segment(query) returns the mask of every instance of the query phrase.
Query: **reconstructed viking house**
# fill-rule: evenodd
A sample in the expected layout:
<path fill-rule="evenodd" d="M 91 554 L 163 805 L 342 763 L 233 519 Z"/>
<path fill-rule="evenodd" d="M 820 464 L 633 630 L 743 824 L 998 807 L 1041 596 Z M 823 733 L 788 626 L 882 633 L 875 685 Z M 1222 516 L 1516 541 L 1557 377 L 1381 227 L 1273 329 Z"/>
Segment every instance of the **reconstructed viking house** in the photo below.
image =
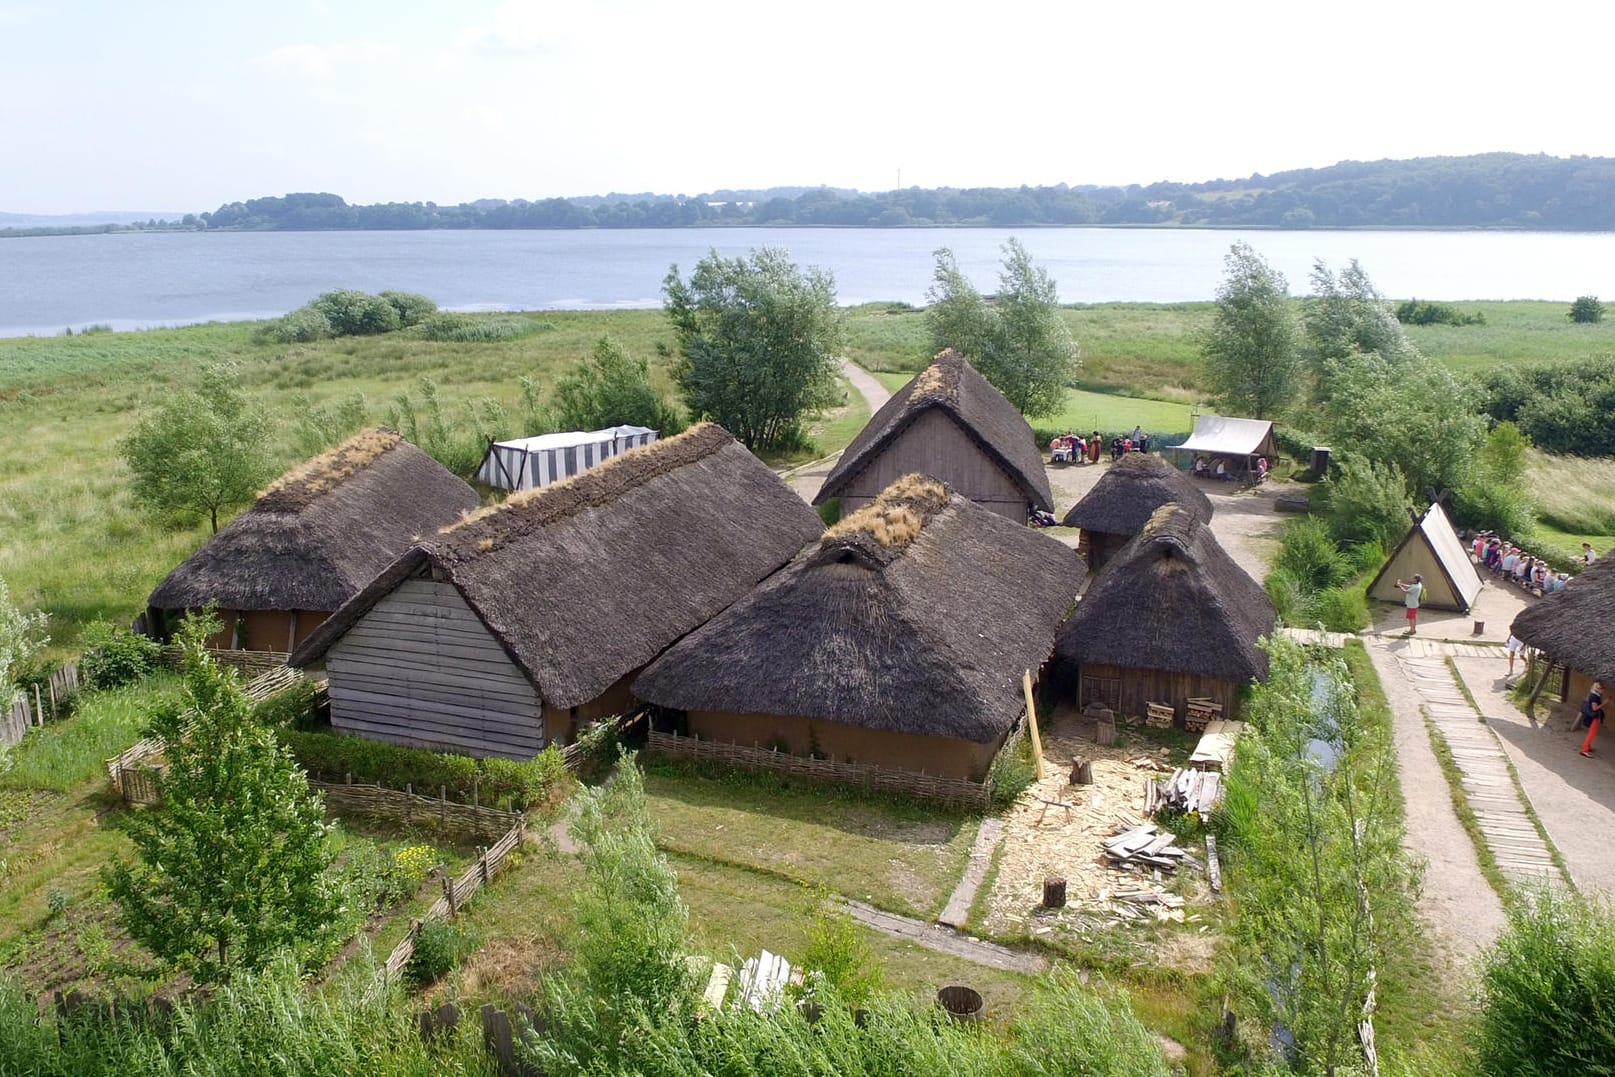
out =
<path fill-rule="evenodd" d="M 971 500 L 1018 523 L 1025 521 L 1028 505 L 1052 512 L 1052 498 L 1041 452 L 1024 417 L 957 352 L 944 351 L 881 408 L 846 449 L 816 496 L 814 505 L 839 497 L 844 516 L 866 506 L 895 480 L 913 472 L 931 476 Z"/>
<path fill-rule="evenodd" d="M 1142 530 L 1156 510 L 1166 503 L 1176 503 L 1201 523 L 1208 523 L 1213 515 L 1212 503 L 1190 478 L 1159 456 L 1131 452 L 1117 460 L 1063 519 L 1064 526 L 1081 528 L 1077 550 L 1085 557 L 1091 572 L 1096 572 Z"/>
<path fill-rule="evenodd" d="M 1529 646 L 1545 653 L 1551 663 L 1566 668 L 1562 681 L 1547 684 L 1547 690 L 1559 692 L 1566 708 L 1574 713 L 1589 693 L 1593 680 L 1602 681 L 1606 700 L 1615 686 L 1615 587 L 1615 553 L 1600 558 L 1557 592 L 1548 594 L 1519 612 L 1511 626 L 1512 634 Z"/>
<path fill-rule="evenodd" d="M 148 623 L 153 634 L 165 637 L 182 614 L 214 603 L 225 627 L 209 643 L 218 648 L 288 652 L 306 639 L 320 624 L 422 535 L 429 535 L 478 506 L 478 495 L 464 482 L 390 429 L 378 428 L 360 434 L 287 472 L 246 509 L 175 569 L 154 590 L 148 600 Z"/>
<path fill-rule="evenodd" d="M 1237 712 L 1239 687 L 1267 675 L 1268 660 L 1257 641 L 1272 632 L 1277 614 L 1265 590 L 1231 559 L 1195 514 L 1174 503 L 1158 508 L 1142 530 L 1092 583 L 1076 611 L 1059 630 L 1056 647 L 1061 683 L 1076 685 L 1078 705 L 1098 702 L 1122 714 L 1145 716 L 1148 702 L 1169 703 L 1180 719 L 1189 698 L 1208 698 L 1222 705 L 1225 717 Z"/>
<path fill-rule="evenodd" d="M 705 425 L 611 458 L 569 480 L 513 495 L 501 504 L 474 514 L 411 549 L 377 577 L 291 656 L 294 667 L 323 664 L 328 674 L 333 728 L 400 744 L 436 747 L 482 756 L 529 758 L 551 741 L 571 742 L 581 723 L 628 710 L 632 677 L 673 642 L 723 610 L 786 562 L 822 528 L 816 513 L 719 426 Z"/>
<path fill-rule="evenodd" d="M 1072 604 L 1085 570 L 1074 551 L 1020 524 L 1007 521 L 927 478 L 912 474 L 891 485 L 875 502 L 842 519 L 780 572 L 659 658 L 634 683 L 637 697 L 682 715 L 687 732 L 706 740 L 761 746 L 942 776 L 979 779 L 1025 710 L 1021 677 L 1029 669 L 1035 679 L 1052 650 L 1054 631 Z"/>

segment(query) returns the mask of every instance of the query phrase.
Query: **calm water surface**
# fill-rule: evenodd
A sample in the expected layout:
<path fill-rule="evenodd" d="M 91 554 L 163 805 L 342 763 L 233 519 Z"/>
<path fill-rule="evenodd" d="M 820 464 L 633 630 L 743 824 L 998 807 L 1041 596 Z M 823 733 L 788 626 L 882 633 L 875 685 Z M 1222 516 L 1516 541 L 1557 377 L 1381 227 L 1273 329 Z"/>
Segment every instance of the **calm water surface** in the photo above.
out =
<path fill-rule="evenodd" d="M 1615 297 L 1615 233 L 1322 231 L 1282 232 L 1086 229 L 739 229 L 724 230 L 326 232 L 138 234 L 0 239 L 0 335 L 46 334 L 103 322 L 118 329 L 277 316 L 332 288 L 425 292 L 449 309 L 590 309 L 659 307 L 661 281 L 672 262 L 687 270 L 712 247 L 729 256 L 763 245 L 785 247 L 797 262 L 831 269 L 843 304 L 885 299 L 922 303 L 937 247 L 948 246 L 983 290 L 993 290 L 1003 240 L 1018 234 L 1037 261 L 1056 277 L 1062 302 L 1205 300 L 1213 296 L 1229 244 L 1243 238 L 1288 276 L 1293 292 L 1304 293 L 1311 264 L 1320 257 L 1338 267 L 1356 256 L 1386 295 L 1435 299 L 1570 299 L 1583 293 Z"/>

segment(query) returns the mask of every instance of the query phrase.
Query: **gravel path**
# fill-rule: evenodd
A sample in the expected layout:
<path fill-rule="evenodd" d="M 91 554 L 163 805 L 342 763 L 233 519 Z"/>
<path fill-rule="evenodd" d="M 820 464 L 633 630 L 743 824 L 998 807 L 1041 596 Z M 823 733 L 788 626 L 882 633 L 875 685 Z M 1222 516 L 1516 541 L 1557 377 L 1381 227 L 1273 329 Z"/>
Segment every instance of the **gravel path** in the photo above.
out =
<path fill-rule="evenodd" d="M 790 487 L 811 504 L 825 480 L 840 458 L 841 453 L 837 452 L 826 457 L 785 473 L 783 477 Z M 865 400 L 872 416 L 889 400 L 892 394 L 872 375 L 848 359 L 842 358 L 840 362 L 842 373 Z"/>

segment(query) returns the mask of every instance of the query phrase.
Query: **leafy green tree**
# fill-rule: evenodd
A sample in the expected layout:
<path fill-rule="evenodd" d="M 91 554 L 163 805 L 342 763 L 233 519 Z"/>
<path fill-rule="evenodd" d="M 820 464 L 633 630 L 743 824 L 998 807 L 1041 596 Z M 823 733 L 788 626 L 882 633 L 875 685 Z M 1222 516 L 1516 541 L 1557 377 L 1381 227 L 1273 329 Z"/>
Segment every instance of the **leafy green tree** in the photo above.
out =
<path fill-rule="evenodd" d="M 667 434 L 675 433 L 683 426 L 676 411 L 667 404 L 651 383 L 648 362 L 629 353 L 609 336 L 602 336 L 590 357 L 579 361 L 556 383 L 554 407 L 558 424 L 562 429 L 591 430 L 623 425 L 645 426 Z"/>
<path fill-rule="evenodd" d="M 1419 354 L 1408 340 L 1390 305 L 1375 287 L 1358 261 L 1354 259 L 1337 276 L 1321 259 L 1315 263 L 1311 276 L 1313 293 L 1304 304 L 1304 321 L 1309 350 L 1315 362 L 1322 366 L 1333 360 L 1344 360 L 1356 354 L 1377 354 L 1390 363 L 1417 358 Z"/>
<path fill-rule="evenodd" d="M 1379 463 L 1355 453 L 1346 453 L 1339 456 L 1335 472 L 1322 484 L 1323 498 L 1327 505 L 1329 530 L 1335 541 L 1344 545 L 1372 542 L 1386 548 L 1400 539 L 1409 526 L 1412 501 L 1408 496 L 1406 480 L 1396 463 Z"/>
<path fill-rule="evenodd" d="M 951 348 L 965 355 L 992 384 L 1024 414 L 1040 417 L 1058 410 L 1079 363 L 1079 350 L 1060 314 L 1055 282 L 1046 269 L 1036 266 L 1021 243 L 1012 237 L 1004 246 L 998 293 L 992 302 L 985 299 L 962 272 L 952 251 L 945 248 L 935 251 L 936 265 L 927 313 L 933 352 Z"/>
<path fill-rule="evenodd" d="M 325 316 L 336 336 L 369 335 L 395 331 L 404 324 L 400 309 L 386 298 L 355 290 L 340 290 L 322 294 L 307 306 Z"/>
<path fill-rule="evenodd" d="M 1284 276 L 1269 265 L 1248 243 L 1236 242 L 1225 257 L 1226 275 L 1218 290 L 1213 320 L 1201 343 L 1211 384 L 1225 404 L 1237 413 L 1247 413 L 1259 418 L 1273 418 L 1295 399 L 1301 388 L 1298 326 Z"/>
<path fill-rule="evenodd" d="M 206 981 L 225 980 L 235 968 L 260 969 L 282 948 L 305 953 L 323 944 L 341 904 L 325 873 L 333 858 L 320 799 L 309 791 L 305 776 L 269 728 L 256 722 L 235 673 L 216 664 L 204 649 L 211 618 L 191 618 L 180 630 L 184 659 L 181 706 L 154 714 L 148 733 L 164 740 L 168 767 L 157 780 L 162 802 L 154 809 L 132 815 L 124 825 L 139 859 L 114 864 L 103 873 L 127 932 L 156 955 Z"/>
<path fill-rule="evenodd" d="M 1606 308 L 1595 295 L 1585 295 L 1577 298 L 1572 305 L 1569 312 L 1569 319 L 1579 324 L 1601 323 Z"/>
<path fill-rule="evenodd" d="M 832 275 L 818 268 L 799 269 L 781 249 L 761 248 L 744 257 L 724 259 L 714 250 L 699 262 L 687 282 L 674 264 L 663 282 L 664 308 L 677 334 L 681 355 L 674 372 L 692 417 L 710 419 L 725 427 L 751 449 L 776 449 L 800 439 L 802 417 L 836 402 L 838 389 L 836 354 L 843 342 L 843 326 L 836 306 Z"/>
<path fill-rule="evenodd" d="M 393 291 L 381 291 L 377 297 L 391 305 L 398 314 L 401 327 L 410 327 L 418 324 L 438 311 L 438 306 L 432 299 L 422 294 Z"/>
<path fill-rule="evenodd" d="M 270 420 L 265 412 L 248 401 L 234 367 L 220 364 L 205 368 L 199 388 L 169 395 L 156 409 L 141 419 L 119 448 L 133 475 L 132 496 L 160 512 L 179 517 L 205 515 L 216 534 L 221 511 L 249 501 L 272 474 L 269 452 Z"/>

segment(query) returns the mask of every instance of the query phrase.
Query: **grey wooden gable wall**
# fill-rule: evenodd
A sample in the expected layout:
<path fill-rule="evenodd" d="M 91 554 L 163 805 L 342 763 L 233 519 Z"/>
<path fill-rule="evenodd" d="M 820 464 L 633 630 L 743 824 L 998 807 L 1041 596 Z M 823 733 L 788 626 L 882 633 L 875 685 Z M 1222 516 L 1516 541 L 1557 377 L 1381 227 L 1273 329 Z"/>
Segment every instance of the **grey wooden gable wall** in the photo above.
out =
<path fill-rule="evenodd" d="M 365 614 L 333 645 L 327 655 L 332 726 L 335 730 L 404 745 L 442 748 L 474 755 L 527 759 L 545 747 L 540 696 L 451 583 L 417 578 L 406 580 Z"/>

